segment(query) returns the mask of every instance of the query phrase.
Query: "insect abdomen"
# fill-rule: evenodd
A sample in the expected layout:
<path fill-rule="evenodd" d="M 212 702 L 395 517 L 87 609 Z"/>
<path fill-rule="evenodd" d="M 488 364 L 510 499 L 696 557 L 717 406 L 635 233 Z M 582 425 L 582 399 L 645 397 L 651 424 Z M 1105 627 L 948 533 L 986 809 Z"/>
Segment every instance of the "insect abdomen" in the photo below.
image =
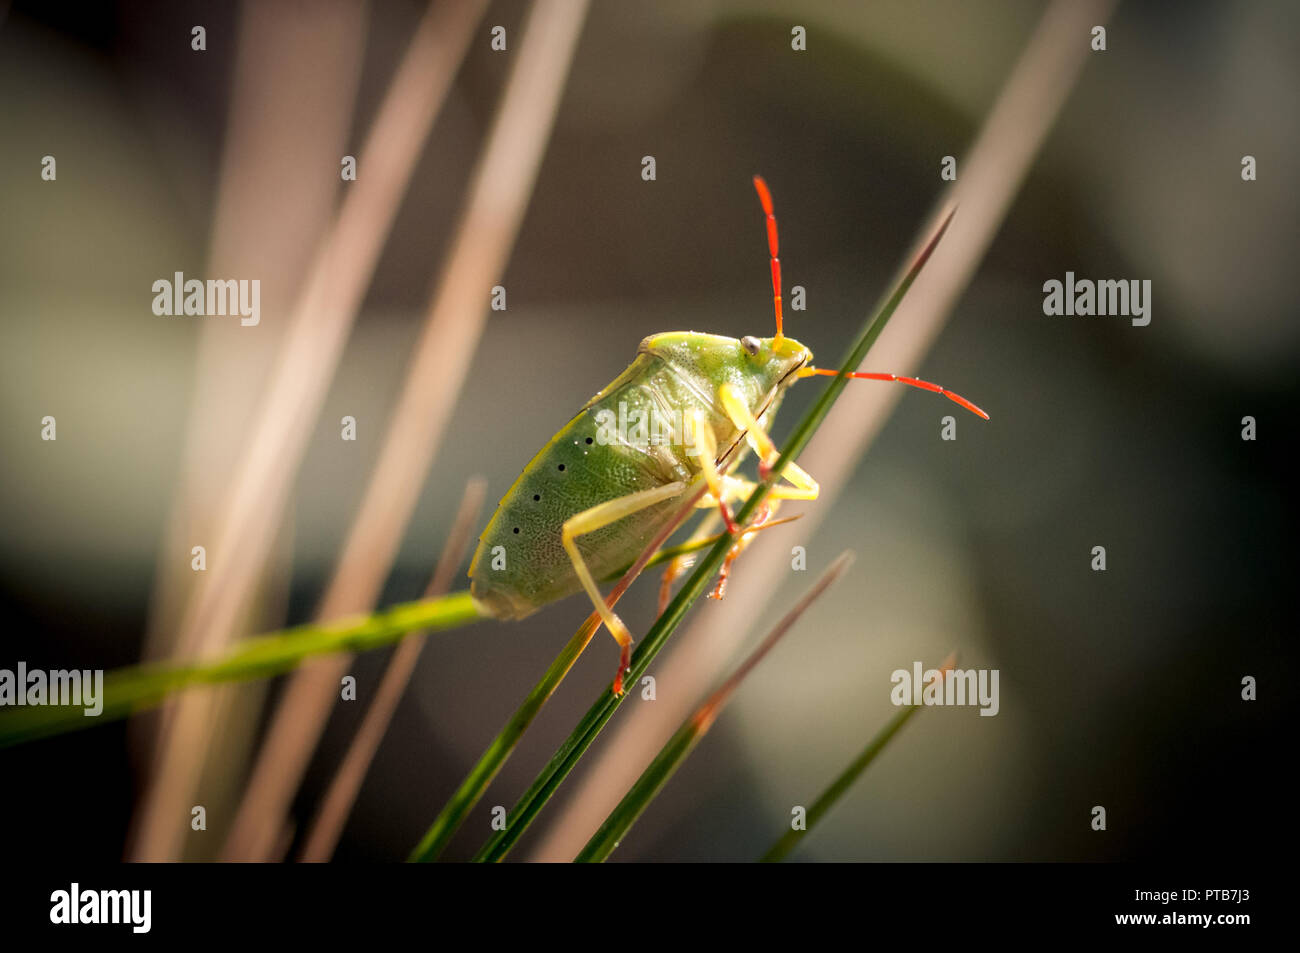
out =
<path fill-rule="evenodd" d="M 499 618 L 518 618 L 579 590 L 579 583 L 561 541 L 562 525 L 571 517 L 601 503 L 628 494 L 694 478 L 700 469 L 677 434 L 668 433 L 668 443 L 640 445 L 634 432 L 636 417 L 669 411 L 668 427 L 698 406 L 713 425 L 717 408 L 703 403 L 701 389 L 682 382 L 660 358 L 643 354 L 610 386 L 599 394 L 535 456 L 502 500 L 483 534 L 470 569 L 473 595 L 486 613 Z M 682 503 L 675 497 L 579 538 L 578 545 L 597 579 L 629 565 Z"/>

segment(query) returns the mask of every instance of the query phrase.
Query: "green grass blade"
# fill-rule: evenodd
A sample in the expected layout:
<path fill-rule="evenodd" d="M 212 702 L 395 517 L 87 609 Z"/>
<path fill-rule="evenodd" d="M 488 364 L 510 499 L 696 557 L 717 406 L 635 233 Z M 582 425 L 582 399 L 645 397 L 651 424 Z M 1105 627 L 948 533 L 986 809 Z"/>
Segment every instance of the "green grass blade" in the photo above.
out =
<path fill-rule="evenodd" d="M 743 526 L 749 520 L 778 478 L 784 465 L 802 452 L 848 382 L 845 373 L 858 368 L 951 223 L 951 210 L 866 326 L 840 368 L 841 374 L 836 376 L 799 423 L 768 478 L 760 482 L 736 514 L 734 519 Z M 587 750 L 623 700 L 605 690 L 507 816 L 506 829 L 493 833 L 474 859 L 489 862 L 501 861 Z M 723 562 L 731 542 L 724 537 L 703 556 L 684 585 L 641 642 L 631 661 L 628 684 L 636 684 Z"/>
<path fill-rule="evenodd" d="M 707 732 L 707 726 L 701 727 L 692 716 L 679 728 L 598 830 L 574 859 L 575 863 L 603 863 L 620 843 L 623 837 Z"/>
<path fill-rule="evenodd" d="M 817 822 L 852 785 L 858 777 L 921 706 L 913 705 L 900 709 L 871 740 L 865 748 L 816 800 L 807 812 L 805 830 L 790 829 L 775 843 L 761 859 L 763 863 L 780 862 L 814 826 Z"/>
<path fill-rule="evenodd" d="M 443 631 L 467 625 L 481 618 L 466 590 L 435 599 L 403 603 L 370 615 L 348 618 L 329 623 L 312 623 L 245 640 L 222 658 L 188 664 L 159 663 L 127 667 L 108 673 L 103 682 L 103 711 L 96 717 L 87 717 L 82 707 L 42 705 L 12 708 L 0 714 L 0 747 L 44 736 L 97 725 L 155 706 L 173 692 L 194 686 L 269 677 L 291 669 L 307 657 L 341 651 L 360 652 L 386 645 L 418 630 Z"/>
<path fill-rule="evenodd" d="M 436 599 L 401 603 L 365 616 L 352 617 L 328 623 L 313 623 L 259 635 L 243 641 L 224 657 L 209 662 L 188 664 L 152 664 L 125 667 L 106 674 L 104 686 L 104 709 L 98 717 L 86 718 L 81 707 L 25 706 L 0 712 L 0 747 L 101 724 L 159 705 L 167 696 L 197 685 L 253 680 L 284 673 L 309 656 L 341 651 L 358 652 L 384 646 L 418 630 L 443 631 L 466 625 L 481 618 L 473 608 L 467 590 Z M 720 537 L 716 536 L 660 550 L 645 563 L 647 568 L 710 546 Z M 626 570 L 607 576 L 605 582 L 620 577 Z M 789 519 L 764 524 L 765 530 Z"/>
<path fill-rule="evenodd" d="M 542 707 L 559 685 L 595 633 L 597 616 L 582 625 L 550 666 L 502 731 L 497 735 L 436 818 L 408 859 L 412 862 L 431 862 L 439 856 L 498 773 Z"/>
<path fill-rule="evenodd" d="M 628 831 L 710 728 L 739 685 L 793 626 L 813 602 L 823 594 L 852 563 L 852 553 L 844 551 L 771 631 L 738 669 L 716 689 L 694 713 L 688 717 L 576 857 L 574 862 L 604 862 L 619 844 Z"/>
<path fill-rule="evenodd" d="M 87 720 L 81 707 L 31 706 L 0 712 L 0 747 L 104 723 L 158 705 L 169 695 L 196 685 L 259 679 L 285 672 L 309 656 L 341 651 L 357 652 L 380 647 L 421 629 L 433 631 L 453 629 L 478 620 L 466 590 L 438 599 L 403 603 L 369 614 L 324 624 L 314 623 L 263 634 L 245 640 L 226 656 L 211 662 L 185 665 L 169 664 L 130 666 L 108 673 L 105 679 L 105 706 L 101 715 Z M 707 547 L 720 538 L 716 536 L 660 550 L 646 563 L 647 568 Z M 616 580 L 625 570 L 607 576 L 604 581 Z M 761 528 L 765 529 L 790 520 L 775 520 Z"/>
<path fill-rule="evenodd" d="M 412 862 L 431 862 L 439 856 L 510 755 L 541 708 L 557 688 L 599 627 L 600 617 L 593 612 L 578 630 L 527 697 L 524 703 L 493 741 L 446 804 L 408 859 Z M 634 562 L 625 571 L 607 598 L 611 608 L 646 567 L 657 561 L 664 551 L 659 548 L 692 513 L 704 490 L 702 484 L 682 505 L 673 517 L 660 529 Z"/>
<path fill-rule="evenodd" d="M 764 863 L 780 862 L 812 830 L 815 825 L 850 787 L 908 721 L 922 706 L 918 704 L 904 707 L 893 716 L 843 772 L 829 785 L 808 810 L 804 830 L 790 829 L 759 860 Z M 939 669 L 941 675 L 947 673 L 955 663 L 955 657 L 950 657 Z"/>

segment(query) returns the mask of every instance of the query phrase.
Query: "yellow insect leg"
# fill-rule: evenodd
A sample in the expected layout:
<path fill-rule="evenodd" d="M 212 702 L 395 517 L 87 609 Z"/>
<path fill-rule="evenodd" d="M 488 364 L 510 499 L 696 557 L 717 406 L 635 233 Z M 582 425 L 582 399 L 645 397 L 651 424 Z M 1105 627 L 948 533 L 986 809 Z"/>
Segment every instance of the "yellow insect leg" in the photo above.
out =
<path fill-rule="evenodd" d="M 660 487 L 634 493 L 604 502 L 571 517 L 563 524 L 561 538 L 581 584 L 591 600 L 607 629 L 620 645 L 621 653 L 618 685 L 630 660 L 631 634 L 621 620 L 606 604 L 576 543 L 578 537 L 598 530 L 632 514 L 681 494 L 686 488 L 686 484 L 679 481 Z"/>
<path fill-rule="evenodd" d="M 657 615 L 662 615 L 667 606 L 671 596 L 671 586 L 695 563 L 696 553 L 676 556 L 667 563 L 661 580 L 658 598 Z M 718 517 L 716 511 L 705 515 L 687 541 L 696 542 L 707 538 L 713 534 Z M 701 498 L 701 502 L 708 500 L 708 505 L 717 506 L 707 495 Z"/>
<path fill-rule="evenodd" d="M 765 503 L 752 522 L 729 550 L 711 597 L 717 599 L 723 597 L 732 564 L 752 540 L 755 534 L 752 530 L 759 528 L 772 517 L 781 500 L 815 500 L 820 492 L 817 482 L 794 462 L 788 462 L 782 469 L 781 476 L 789 482 L 772 487 Z M 770 436 L 762 427 L 732 386 L 725 383 L 719 387 L 718 395 L 733 426 L 745 433 L 747 441 L 759 457 L 761 473 L 765 478 L 778 459 L 780 454 Z M 755 488 L 755 484 L 737 477 L 728 477 L 728 490 L 740 498 L 747 497 Z"/>
<path fill-rule="evenodd" d="M 715 435 L 705 420 L 702 411 L 696 410 L 693 415 L 694 419 L 694 439 L 699 463 L 711 497 L 715 500 L 729 533 L 736 536 L 740 531 L 733 518 L 727 502 L 728 493 L 735 492 L 726 485 L 730 478 L 721 474 L 717 467 L 717 449 Z"/>
<path fill-rule="evenodd" d="M 771 438 L 761 426 L 731 385 L 723 383 L 717 392 L 728 416 L 736 428 L 745 431 L 748 441 L 760 458 L 760 471 L 765 476 L 776 463 L 779 453 Z M 815 500 L 820 492 L 817 481 L 791 460 L 784 465 L 781 475 L 791 486 L 778 485 L 771 488 L 770 495 L 776 499 Z"/>

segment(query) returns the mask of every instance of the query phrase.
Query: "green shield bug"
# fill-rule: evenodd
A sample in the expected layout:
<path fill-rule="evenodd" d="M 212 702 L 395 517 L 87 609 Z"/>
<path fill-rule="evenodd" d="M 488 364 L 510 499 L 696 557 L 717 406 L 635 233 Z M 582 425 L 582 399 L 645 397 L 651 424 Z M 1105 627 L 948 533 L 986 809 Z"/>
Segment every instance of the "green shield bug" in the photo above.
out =
<path fill-rule="evenodd" d="M 696 505 L 715 509 L 735 541 L 727 565 L 781 499 L 815 500 L 818 483 L 793 462 L 787 463 L 766 507 L 748 527 L 736 526 L 728 501 L 746 498 L 756 485 L 735 472 L 748 450 L 754 450 L 764 479 L 780 455 L 767 433 L 787 388 L 801 378 L 838 371 L 813 367 L 811 350 L 783 333 L 782 294 L 777 227 L 770 191 L 761 176 L 753 179 L 766 219 L 775 319 L 775 336 L 733 338 L 688 330 L 646 336 L 628 368 L 595 396 L 534 456 L 501 501 L 480 538 L 470 569 L 472 598 L 482 615 L 503 619 L 520 619 L 551 602 L 584 589 L 604 624 L 622 648 L 614 690 L 617 694 L 630 657 L 631 633 L 600 594 L 596 581 L 633 562 L 693 495 L 700 495 Z M 898 382 L 939 393 L 987 420 L 979 407 L 937 384 L 892 374 L 853 372 L 850 377 Z M 673 561 L 665 575 L 664 592 L 679 568 Z"/>

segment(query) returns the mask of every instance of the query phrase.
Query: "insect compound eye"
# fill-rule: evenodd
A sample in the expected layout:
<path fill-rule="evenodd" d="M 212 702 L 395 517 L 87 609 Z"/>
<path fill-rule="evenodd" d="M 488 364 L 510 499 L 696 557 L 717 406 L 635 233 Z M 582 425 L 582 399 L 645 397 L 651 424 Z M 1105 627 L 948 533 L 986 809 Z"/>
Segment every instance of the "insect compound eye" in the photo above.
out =
<path fill-rule="evenodd" d="M 740 339 L 740 343 L 744 350 L 752 356 L 757 354 L 760 348 L 760 343 L 758 339 L 752 336 L 746 336 Z"/>

